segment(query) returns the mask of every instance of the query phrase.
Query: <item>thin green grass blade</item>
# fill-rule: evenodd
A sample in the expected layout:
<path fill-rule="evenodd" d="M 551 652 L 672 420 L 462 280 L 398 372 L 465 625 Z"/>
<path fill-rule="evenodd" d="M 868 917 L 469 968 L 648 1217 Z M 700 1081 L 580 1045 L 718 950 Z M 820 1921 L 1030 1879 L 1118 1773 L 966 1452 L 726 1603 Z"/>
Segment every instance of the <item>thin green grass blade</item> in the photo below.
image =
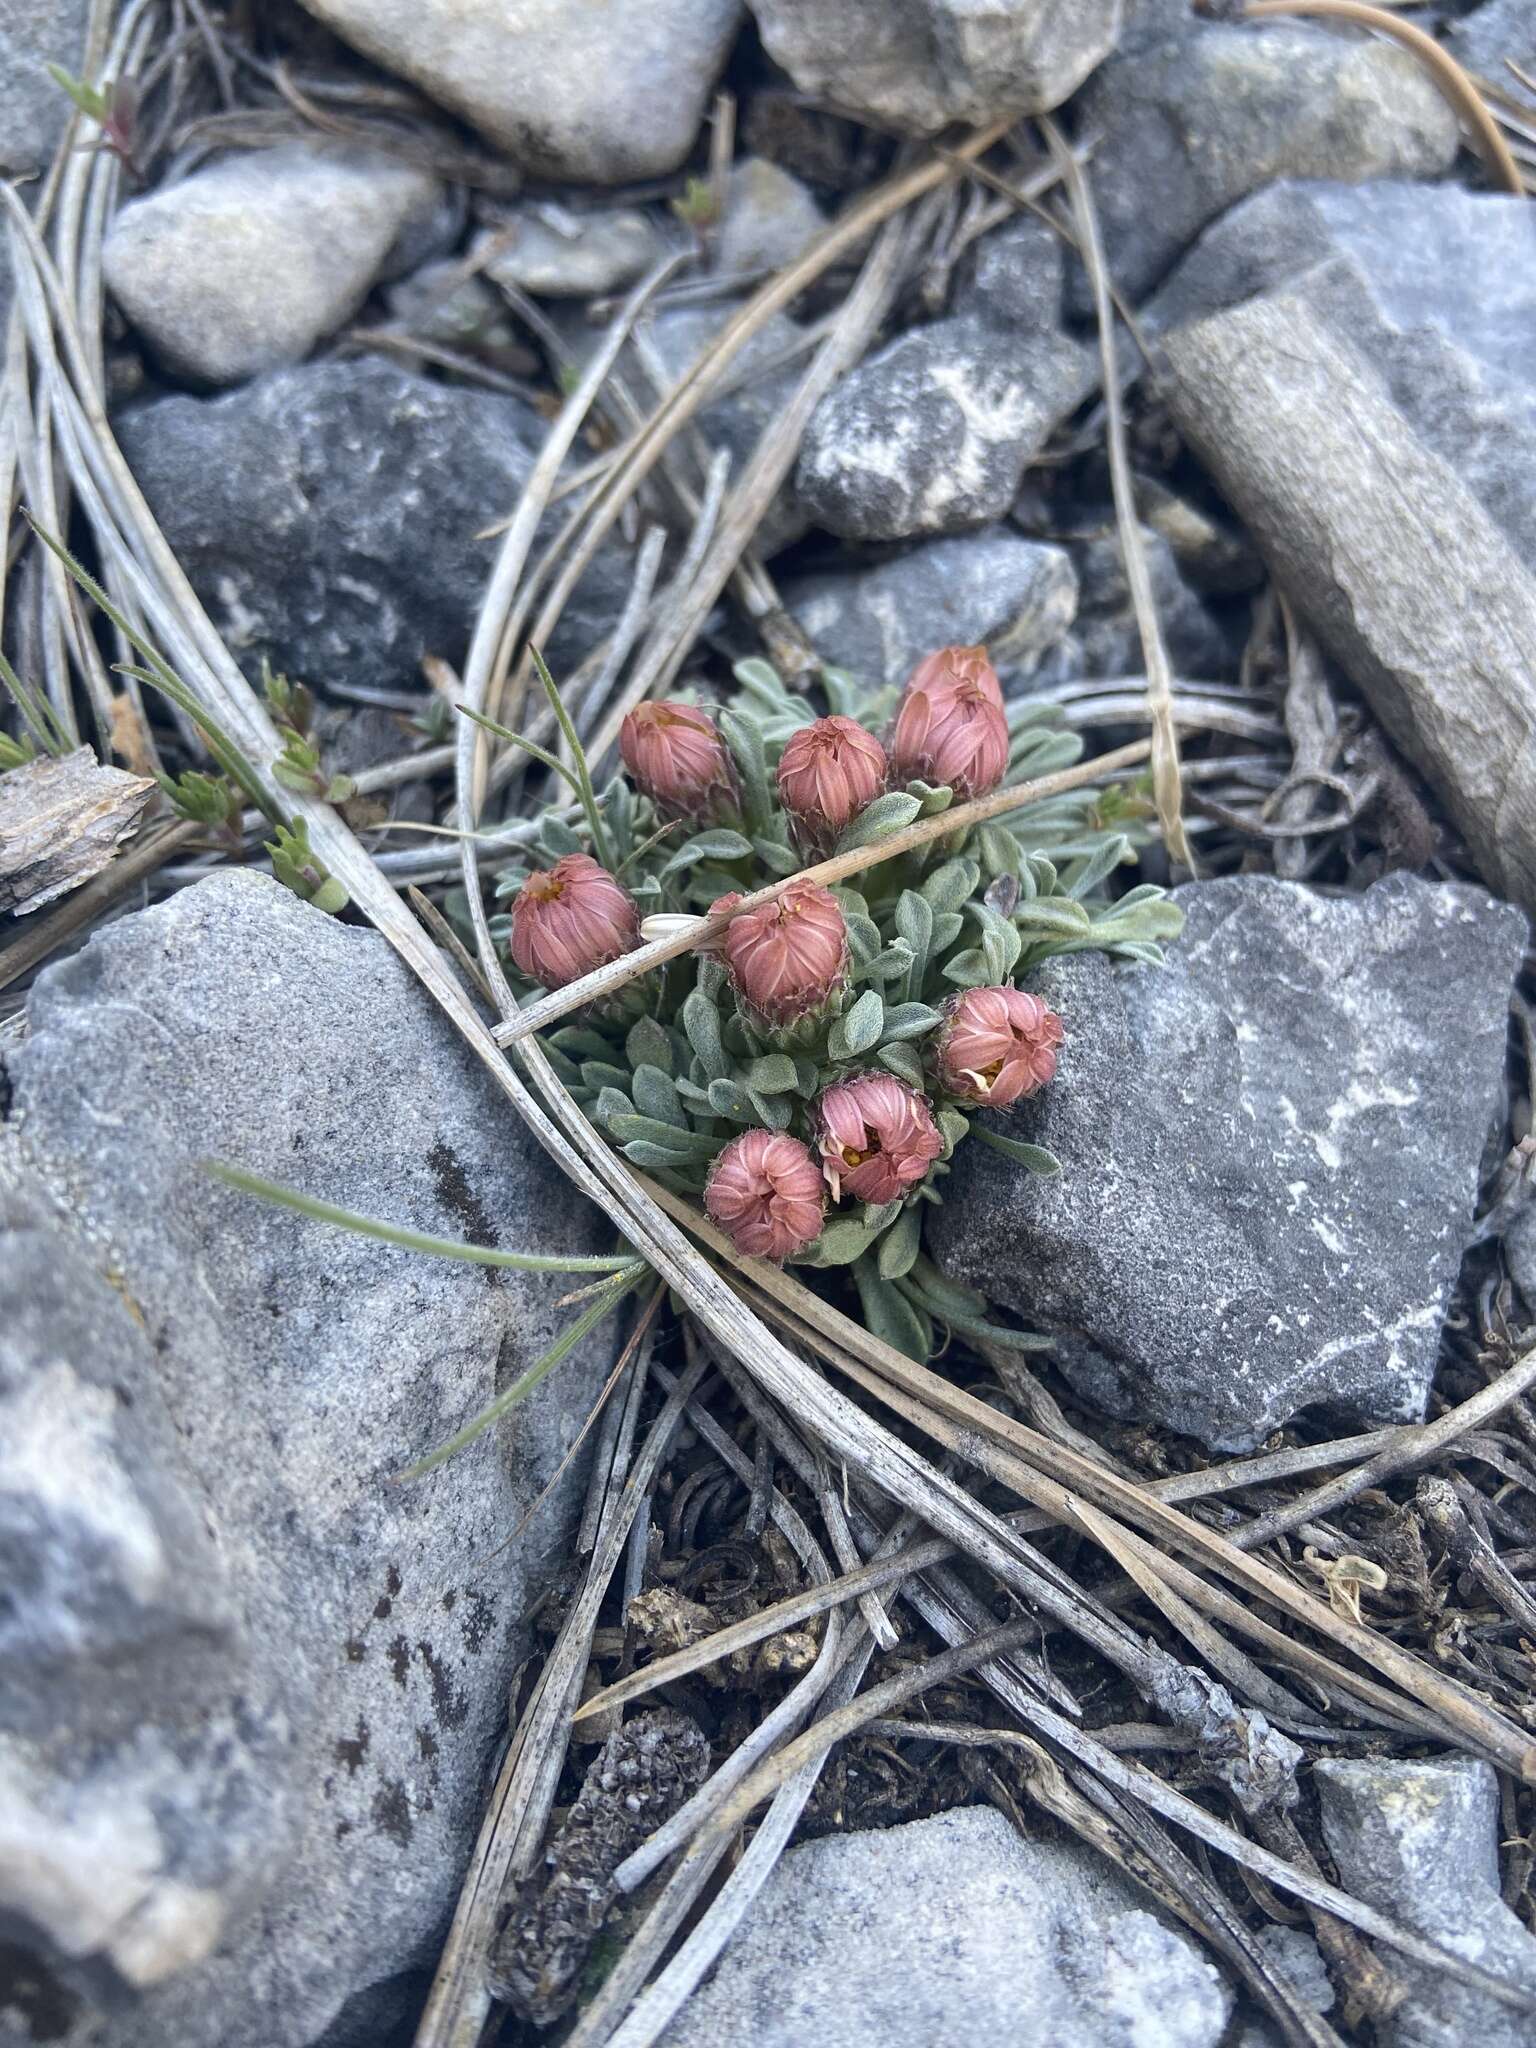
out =
<path fill-rule="evenodd" d="M 0 680 L 17 705 L 25 725 L 37 746 L 45 753 L 59 759 L 70 750 L 71 744 L 46 700 L 20 677 L 6 658 L 0 653 Z"/>
<path fill-rule="evenodd" d="M 640 1283 L 649 1269 L 642 1261 L 634 1260 L 605 1285 L 597 1300 L 561 1334 L 540 1359 L 457 1433 L 413 1465 L 394 1476 L 398 1484 L 424 1477 L 466 1446 L 527 1397 L 570 1352 Z"/>
<path fill-rule="evenodd" d="M 575 765 L 578 791 L 592 836 L 594 857 L 611 873 L 615 865 L 598 805 L 586 754 L 557 686 L 539 650 L 530 646 L 528 652 Z"/>
<path fill-rule="evenodd" d="M 287 816 L 276 807 L 239 746 L 146 639 L 132 627 L 101 586 L 62 544 L 27 513 L 28 523 L 41 542 L 59 559 L 69 574 L 147 662 L 146 672 L 122 664 L 122 671 L 156 687 L 195 720 L 208 739 L 217 764 L 235 780 L 253 804 L 275 824 L 288 824 Z"/>
<path fill-rule="evenodd" d="M 557 774 L 579 798 L 582 794 L 581 785 L 576 776 L 556 758 L 538 744 L 485 715 L 463 704 L 456 704 L 453 708 L 473 723 L 505 742 L 525 750 L 543 765 Z"/>
<path fill-rule="evenodd" d="M 209 1174 L 231 1188 L 320 1221 L 408 1250 L 478 1265 L 538 1273 L 596 1273 L 610 1275 L 628 1271 L 635 1262 L 633 1253 L 606 1255 L 542 1255 L 508 1251 L 430 1235 L 352 1212 L 221 1161 L 207 1158 L 200 1163 Z"/>

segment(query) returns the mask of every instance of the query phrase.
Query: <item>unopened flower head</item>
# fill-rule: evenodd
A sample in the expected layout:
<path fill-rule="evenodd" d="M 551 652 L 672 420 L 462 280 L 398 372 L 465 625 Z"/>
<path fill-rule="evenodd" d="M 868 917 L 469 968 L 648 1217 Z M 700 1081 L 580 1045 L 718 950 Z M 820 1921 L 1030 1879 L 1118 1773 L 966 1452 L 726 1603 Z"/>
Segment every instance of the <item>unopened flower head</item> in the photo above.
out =
<path fill-rule="evenodd" d="M 981 648 L 948 648 L 924 659 L 906 685 L 890 738 L 891 765 L 897 781 L 920 779 L 935 785 L 949 785 L 961 801 L 984 794 L 1000 784 L 1007 769 L 1010 741 L 999 681 Z"/>
<path fill-rule="evenodd" d="M 784 748 L 777 774 L 778 794 L 803 844 L 818 848 L 830 846 L 846 826 L 884 790 L 889 769 L 882 743 L 851 718 L 833 714 L 795 732 Z"/>
<path fill-rule="evenodd" d="M 736 996 L 745 1009 L 771 1026 L 786 1025 L 825 1007 L 844 982 L 848 960 L 847 933 L 842 911 L 831 891 L 813 882 L 796 880 L 771 902 L 731 919 L 719 943 Z M 741 897 L 727 894 L 710 906 L 713 912 L 728 908 Z"/>
<path fill-rule="evenodd" d="M 878 1204 L 904 1197 L 923 1180 L 942 1149 L 942 1138 L 924 1095 L 890 1075 L 872 1071 L 826 1089 L 817 1103 L 817 1135 L 825 1174 L 835 1200 L 846 1197 Z"/>
<path fill-rule="evenodd" d="M 511 954 L 517 968 L 549 989 L 557 989 L 634 949 L 640 943 L 637 905 L 611 874 L 587 854 L 573 853 L 560 857 L 550 869 L 533 872 L 522 886 L 512 906 Z"/>
<path fill-rule="evenodd" d="M 707 1212 L 743 1253 L 780 1262 L 807 1247 L 821 1232 L 826 1195 L 822 1175 L 809 1149 L 798 1138 L 762 1129 L 752 1129 L 731 1141 L 713 1162 L 703 1198 Z"/>
<path fill-rule="evenodd" d="M 1006 985 L 964 991 L 951 1000 L 934 1048 L 934 1068 L 943 1090 L 959 1099 L 1001 1108 L 1037 1091 L 1053 1078 L 1064 1033 L 1060 1018 L 1036 996 Z"/>
<path fill-rule="evenodd" d="M 623 763 L 634 783 L 667 815 L 697 819 L 725 817 L 736 809 L 737 784 L 732 760 L 715 720 L 699 707 L 679 701 L 643 702 L 625 715 L 620 728 L 619 745 Z"/>

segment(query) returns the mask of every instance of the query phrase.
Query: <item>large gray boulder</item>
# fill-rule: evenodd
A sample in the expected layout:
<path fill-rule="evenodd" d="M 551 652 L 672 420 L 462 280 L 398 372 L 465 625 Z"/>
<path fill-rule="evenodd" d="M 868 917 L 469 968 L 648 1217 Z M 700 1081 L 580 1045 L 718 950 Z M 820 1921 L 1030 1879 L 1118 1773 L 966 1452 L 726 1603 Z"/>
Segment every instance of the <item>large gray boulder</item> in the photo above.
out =
<path fill-rule="evenodd" d="M 1226 878 L 1177 891 L 1188 922 L 1164 969 L 1117 972 L 1097 953 L 1049 960 L 1030 983 L 1063 1017 L 1068 1042 L 1054 1083 L 998 1127 L 1053 1151 L 1065 1166 L 1059 1179 L 1040 1180 L 978 1142 L 963 1149 L 930 1228 L 945 1268 L 1056 1338 L 1055 1358 L 1078 1391 L 1115 1415 L 1164 1425 L 1226 1452 L 1250 1449 L 1299 1410 L 1316 1402 L 1361 1424 L 1420 1418 L 1432 1379 L 1442 1318 L 1470 1230 L 1481 1158 L 1501 1096 L 1508 999 L 1526 939 L 1525 918 L 1477 889 L 1391 875 L 1359 896 L 1329 897 L 1267 877 Z"/>
<path fill-rule="evenodd" d="M 1536 1992 L 1536 1940 L 1500 1895 L 1498 1846 L 1501 1834 L 1498 1781 L 1492 1768 L 1478 1760 L 1454 1757 L 1435 1761 L 1321 1760 L 1314 1767 L 1324 1836 L 1343 1885 L 1355 1896 L 1479 1967 Z M 1378 2030 L 1387 2048 L 1530 2048 L 1532 2017 L 1444 1978 L 1442 1974 L 1394 1956 L 1393 1963 L 1410 1993 L 1394 2017 Z"/>
<path fill-rule="evenodd" d="M 1207 229 L 1144 310 L 1144 327 L 1155 336 L 1262 295 L 1304 303 L 1341 341 L 1362 354 L 1422 443 L 1451 467 L 1506 533 L 1528 566 L 1536 564 L 1536 496 L 1530 489 L 1536 450 L 1536 222 L 1524 199 L 1392 180 L 1360 185 L 1285 181 L 1247 199 Z"/>
<path fill-rule="evenodd" d="M 839 379 L 811 417 L 796 470 L 797 492 L 813 520 L 843 539 L 885 541 L 966 530 L 1002 518 L 1013 502 L 1025 467 L 1092 388 L 1093 372 L 1087 352 L 1056 328 L 1017 329 L 968 312 L 907 331 Z"/>
<path fill-rule="evenodd" d="M 1190 25 L 1188 8 L 1172 32 L 1119 54 L 1092 78 L 1079 103 L 1082 129 L 1098 137 L 1091 169 L 1111 277 L 1133 299 L 1152 287 L 1196 234 L 1228 206 L 1272 180 L 1285 177 L 1352 180 L 1436 176 L 1451 167 L 1459 144 L 1457 121 L 1415 58 L 1394 44 L 1294 23 Z M 1090 310 L 1080 266 L 1075 266 L 1068 284 L 1079 311 Z"/>
<path fill-rule="evenodd" d="M 958 120 L 978 126 L 1002 116 L 1046 112 L 1066 99 L 1112 48 L 1120 22 L 1120 0 L 998 0 L 982 7 L 963 0 L 749 0 L 768 53 L 804 93 L 880 124 L 926 136 Z"/>
<path fill-rule="evenodd" d="M 801 2048 L 815 2040 L 834 2048 L 1027 2048 L 1217 2048 L 1232 2010 L 1232 1991 L 1188 1935 L 1166 1924 L 1119 1871 L 1082 1845 L 1024 1840 L 999 1812 L 961 1809 L 889 1830 L 831 1836 L 793 1848 L 784 1856 L 710 1981 L 696 1991 L 662 2039 L 663 2048 Z"/>
<path fill-rule="evenodd" d="M 385 940 L 321 915 L 266 878 L 226 871 L 153 910 L 124 918 L 37 981 L 26 1040 L 4 1057 L 10 1112 L 0 1136 L 0 1849 L 0 1908 L 10 1937 L 32 1953 L 31 2027 L 10 2010 L 11 2040 L 111 2041 L 112 2048 L 308 2048 L 348 2009 L 378 2042 L 436 1953 L 478 1824 L 526 1612 L 562 1555 L 580 1460 L 510 1548 L 503 1548 L 573 1443 L 612 1347 L 594 1337 L 510 1420 L 423 1481 L 398 1485 L 394 1474 L 442 1441 L 539 1356 L 568 1317 L 554 1305 L 573 1282 L 423 1258 L 264 1205 L 211 1181 L 199 1162 L 222 1157 L 349 1207 L 439 1234 L 545 1252 L 607 1250 L 612 1232 L 561 1179 Z"/>
<path fill-rule="evenodd" d="M 1074 619 L 1078 585 L 1070 556 L 1063 548 L 1026 539 L 1002 526 L 971 534 L 927 541 L 865 567 L 786 578 L 781 588 L 786 608 L 800 621 L 824 660 L 875 683 L 903 683 L 921 658 L 943 646 L 984 644 L 997 665 L 1027 669 L 1062 638 Z"/>
<path fill-rule="evenodd" d="M 226 385 L 305 356 L 357 310 L 402 234 L 433 219 L 442 190 L 431 174 L 377 151 L 335 151 L 293 144 L 231 156 L 125 205 L 112 222 L 103 250 L 103 271 L 114 298 L 157 356 L 173 371 L 203 385 Z"/>
<path fill-rule="evenodd" d="M 169 397 L 123 414 L 115 424 L 122 449 L 156 517 L 222 637 L 251 674 L 266 654 L 275 666 L 323 691 L 330 679 L 393 690 L 419 683 L 424 653 L 460 663 L 498 543 L 475 535 L 512 514 L 547 425 L 518 399 L 427 380 L 377 358 L 320 362 L 274 372 L 216 398 Z M 616 546 L 600 552 L 546 652 L 557 672 L 586 653 L 615 620 L 629 584 L 625 553 Z"/>
<path fill-rule="evenodd" d="M 744 17 L 743 0 L 303 0 L 304 7 L 356 48 L 474 125 L 528 170 L 542 177 L 607 185 L 657 176 L 675 169 L 691 148 L 711 92 Z"/>

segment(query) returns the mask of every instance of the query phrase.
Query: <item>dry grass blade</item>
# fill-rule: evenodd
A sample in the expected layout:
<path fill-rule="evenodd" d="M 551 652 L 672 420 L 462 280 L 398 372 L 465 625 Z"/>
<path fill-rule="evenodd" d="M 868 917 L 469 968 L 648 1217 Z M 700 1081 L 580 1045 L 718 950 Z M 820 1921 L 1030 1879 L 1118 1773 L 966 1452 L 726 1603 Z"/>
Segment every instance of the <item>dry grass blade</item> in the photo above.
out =
<path fill-rule="evenodd" d="M 1151 749 L 1148 742 L 1137 742 L 1033 781 L 998 790 L 911 825 L 872 844 L 847 851 L 747 895 L 729 911 L 699 918 L 691 927 L 653 941 L 539 1000 L 496 1027 L 495 1036 L 503 1044 L 525 1042 L 562 1016 L 614 991 L 716 935 L 732 917 L 775 900 L 787 887 L 810 880 L 829 887 L 903 853 L 1048 797 L 1103 780 L 1148 759 Z"/>
<path fill-rule="evenodd" d="M 1525 1987 L 1491 1976 L 1418 1936 L 1319 1877 L 1315 1871 L 1295 1865 L 1226 1825 L 1145 1767 L 1108 1749 L 1096 1736 L 1074 1725 L 1013 1680 L 1001 1660 L 981 1666 L 978 1675 L 1024 1724 L 1046 1737 L 1052 1747 L 1081 1768 L 1080 1783 L 1096 1794 L 1108 1789 L 1189 1833 L 1198 1840 L 1310 1907 L 1315 1907 L 1468 1985 L 1474 1983 L 1507 2006 L 1536 2011 L 1536 1997 Z M 944 1640 L 956 1643 L 972 1631 L 920 1580 L 903 1587 L 903 1596 Z"/>
<path fill-rule="evenodd" d="M 798 456 L 811 415 L 838 376 L 860 359 L 887 309 L 897 280 L 904 235 L 899 221 L 891 221 L 882 229 L 834 324 L 793 393 L 761 439 L 727 500 L 716 535 L 692 584 L 668 622 L 666 635 L 655 657 L 655 683 L 664 684 L 696 637 Z M 596 762 L 617 738 L 617 720 L 606 721 L 593 750 Z"/>
<path fill-rule="evenodd" d="M 955 1547 L 941 1538 L 916 1544 L 895 1556 L 867 1563 L 823 1585 L 787 1596 L 739 1622 L 725 1626 L 698 1642 L 657 1660 L 593 1695 L 578 1711 L 578 1720 L 629 1704 L 661 1686 L 681 1680 L 723 1658 L 865 1594 L 898 1583 L 906 1574 L 920 1572 L 956 1557 Z M 1372 1452 L 1404 1434 L 1399 1427 L 1360 1438 L 1298 1449 L 1149 1482 L 1146 1491 L 1168 1502 L 1200 1498 L 1284 1476 L 1317 1463 L 1340 1462 L 1362 1447 Z M 1054 1516 L 1026 1509 L 1005 1518 L 1019 1534 L 1035 1534 L 1057 1525 Z M 1379 1699 L 1386 1704 L 1392 1697 L 1383 1692 Z"/>
<path fill-rule="evenodd" d="M 950 1425 L 969 1456 L 989 1450 L 989 1467 L 1029 1500 L 1068 1526 L 1082 1526 L 1075 1506 L 1078 1495 L 1124 1523 L 1219 1574 L 1360 1658 L 1439 1720 L 1442 1740 L 1470 1746 L 1527 1782 L 1536 1783 L 1536 1748 L 1527 1735 L 1471 1692 L 1376 1632 L 1343 1618 L 1282 1573 L 1130 1480 L 1004 1415 L 893 1349 L 784 1272 L 756 1261 L 750 1263 L 753 1285 L 793 1317 L 822 1356 L 888 1404 L 896 1391 L 911 1400 L 915 1417 L 925 1411 Z M 742 1264 L 709 1220 L 683 1199 L 654 1186 L 651 1193 L 718 1256 Z"/>
<path fill-rule="evenodd" d="M 1195 866 L 1183 823 L 1178 741 L 1174 714 L 1172 670 L 1161 629 L 1137 507 L 1128 451 L 1114 333 L 1114 311 L 1101 233 L 1087 175 L 1051 120 L 1043 117 L 1041 125 L 1072 207 L 1079 247 L 1093 293 L 1102 369 L 1106 440 L 1115 512 L 1126 576 L 1139 631 L 1147 677 L 1147 700 L 1151 719 L 1153 791 L 1160 825 L 1170 857 L 1193 871 Z"/>
<path fill-rule="evenodd" d="M 490 2007 L 484 1964 L 508 1882 L 527 1874 L 537 1853 L 567 1746 L 570 1712 L 585 1671 L 600 1604 L 627 1542 L 630 1525 L 648 1491 L 687 1400 L 703 1377 L 703 1367 L 686 1374 L 664 1405 L 622 1487 L 611 1485 L 587 1577 L 565 1620 L 497 1781 L 429 1998 L 415 2037 L 416 2048 L 475 2048 Z"/>
<path fill-rule="evenodd" d="M 1516 1360 L 1495 1381 L 1430 1423 L 1405 1429 L 1395 1442 L 1354 1468 L 1236 1532 L 1234 1540 L 1245 1549 L 1253 1549 L 1310 1521 L 1315 1521 L 1389 1477 L 1429 1461 L 1461 1437 L 1502 1411 L 1536 1384 L 1536 1351 L 1535 1347 Z"/>
<path fill-rule="evenodd" d="M 869 235 L 916 200 L 960 174 L 968 161 L 990 149 L 1014 123 L 1002 120 L 966 138 L 949 157 L 931 159 L 875 188 L 817 237 L 807 250 L 754 293 L 705 349 L 609 471 L 587 511 L 587 529 L 548 593 L 529 638 L 542 646 L 600 544 L 638 488 L 661 459 L 673 439 L 717 392 L 722 376 L 735 356 L 767 323 L 843 257 L 856 251 Z"/>

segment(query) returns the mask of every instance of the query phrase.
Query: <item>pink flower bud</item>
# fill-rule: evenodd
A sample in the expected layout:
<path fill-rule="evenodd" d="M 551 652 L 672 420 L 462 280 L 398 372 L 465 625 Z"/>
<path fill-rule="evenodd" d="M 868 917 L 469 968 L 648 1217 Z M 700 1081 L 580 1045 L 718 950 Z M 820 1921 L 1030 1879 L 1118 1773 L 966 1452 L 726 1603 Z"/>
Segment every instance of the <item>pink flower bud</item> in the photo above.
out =
<path fill-rule="evenodd" d="M 769 1025 L 785 1025 L 825 1005 L 844 980 L 848 956 L 846 928 L 840 906 L 826 887 L 796 879 L 774 901 L 731 919 L 719 942 L 738 1001 Z M 718 898 L 710 910 L 728 908 L 737 897 Z"/>
<path fill-rule="evenodd" d="M 1000 1109 L 1036 1091 L 1054 1078 L 1057 1049 L 1065 1038 L 1060 1018 L 1037 997 L 1006 985 L 968 990 L 951 999 L 935 1045 L 934 1067 L 943 1090 L 960 1099 Z"/>
<path fill-rule="evenodd" d="M 521 887 L 512 909 L 511 955 L 520 971 L 553 991 L 637 947 L 640 942 L 638 912 L 633 899 L 606 870 L 587 854 L 574 853 L 561 856 L 549 870 L 534 872 Z"/>
<path fill-rule="evenodd" d="M 720 817 L 735 809 L 736 779 L 731 757 L 713 717 L 698 707 L 678 701 L 647 701 L 628 712 L 622 722 L 619 739 L 621 758 L 635 785 L 669 815 L 691 818 Z"/>
<path fill-rule="evenodd" d="M 888 763 L 882 743 L 849 717 L 833 714 L 795 732 L 785 746 L 777 772 L 778 794 L 804 843 L 815 846 L 830 845 L 844 829 L 886 786 Z"/>
<path fill-rule="evenodd" d="M 923 1179 L 942 1149 L 942 1139 L 927 1101 L 919 1092 L 889 1074 L 872 1071 L 826 1089 L 817 1103 L 817 1135 L 825 1174 L 835 1200 L 846 1196 L 877 1204 L 904 1197 Z"/>
<path fill-rule="evenodd" d="M 825 1197 L 822 1176 L 809 1149 L 798 1139 L 763 1129 L 751 1129 L 731 1141 L 716 1158 L 703 1195 L 707 1212 L 743 1253 L 781 1262 L 810 1244 L 821 1232 Z"/>
<path fill-rule="evenodd" d="M 925 658 L 906 685 L 889 742 L 894 778 L 902 782 L 918 778 L 935 785 L 949 785 L 961 801 L 986 793 L 1000 784 L 1007 769 L 1011 741 L 997 676 L 980 648 L 950 648 Z"/>
<path fill-rule="evenodd" d="M 985 694 L 1002 710 L 1004 702 L 999 678 L 987 657 L 985 648 L 980 646 L 949 646 L 923 658 L 909 679 L 905 689 L 942 690 L 964 682 L 973 684 Z"/>

